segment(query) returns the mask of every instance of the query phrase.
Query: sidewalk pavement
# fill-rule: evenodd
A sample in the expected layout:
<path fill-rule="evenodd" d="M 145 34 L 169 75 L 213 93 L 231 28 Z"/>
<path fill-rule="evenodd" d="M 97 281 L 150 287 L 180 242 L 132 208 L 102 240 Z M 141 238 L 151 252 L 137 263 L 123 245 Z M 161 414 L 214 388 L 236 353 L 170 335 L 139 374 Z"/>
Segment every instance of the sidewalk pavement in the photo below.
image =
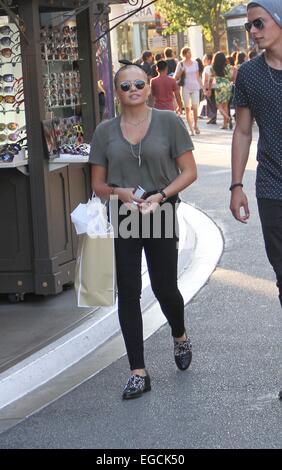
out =
<path fill-rule="evenodd" d="M 108 308 L 82 309 L 75 307 L 74 289 L 54 298 L 37 298 L 31 297 L 23 303 L 8 305 L 3 298 L 0 313 L 3 322 L 1 330 L 6 333 L 0 345 L 1 370 L 0 377 L 0 432 L 10 426 L 15 424 L 20 408 L 25 409 L 25 415 L 35 411 L 49 402 L 50 396 L 42 392 L 44 385 L 93 352 L 119 332 L 117 305 Z M 177 213 L 180 225 L 179 268 L 179 283 L 186 305 L 204 284 L 214 269 L 222 253 L 223 243 L 221 233 L 214 223 L 200 211 L 182 202 Z M 150 285 L 145 259 L 143 257 L 142 272 L 142 307 L 145 337 L 149 336 L 167 321 L 156 304 Z M 73 384 L 66 380 L 63 388 L 64 393 L 80 382 L 81 378 Z M 40 392 L 40 403 L 34 399 L 38 388 Z M 37 402 L 36 406 L 25 408 L 25 403 Z M 62 385 L 57 392 L 58 396 L 62 394 Z M 124 347 L 119 353 L 119 357 L 125 353 Z M 94 375 L 92 367 L 88 375 Z M 53 385 L 53 391 L 56 396 L 56 387 Z M 154 323 L 150 321 L 154 314 Z M 59 312 L 59 320 L 55 319 Z M 34 392 L 31 397 L 26 395 Z M 111 357 L 112 362 L 117 357 Z"/>
<path fill-rule="evenodd" d="M 128 377 L 128 364 L 120 335 L 115 335 L 96 350 L 35 391 L 2 410 L 1 418 L 2 430 L 9 429 L 0 435 L 0 448 L 50 448 L 133 449 L 282 448 L 282 407 L 277 393 L 281 386 L 281 337 L 282 333 L 281 310 L 277 296 L 274 275 L 265 254 L 254 194 L 255 146 L 254 141 L 244 180 L 244 188 L 249 198 L 251 218 L 247 225 L 238 224 L 229 213 L 230 157 L 231 133 L 200 121 L 201 135 L 193 137 L 195 145 L 195 156 L 198 166 L 198 180 L 182 194 L 190 209 L 201 208 L 189 214 L 189 224 L 193 222 L 197 214 L 211 221 L 211 227 L 219 227 L 224 237 L 224 251 L 215 270 L 202 289 L 196 289 L 186 309 L 187 322 L 193 345 L 193 359 L 190 369 L 184 373 L 176 369 L 173 359 L 173 347 L 168 324 L 158 327 L 157 305 L 153 305 L 144 312 L 145 346 L 146 363 L 152 379 L 152 391 L 129 403 L 121 400 L 122 387 Z M 189 266 L 193 267 L 192 276 L 185 278 L 188 268 L 180 278 L 180 288 L 186 290 L 191 280 L 196 278 L 204 257 L 196 257 Z M 202 240 L 206 252 L 213 253 L 214 248 L 210 241 L 210 231 L 205 229 Z M 28 418 L 23 419 L 47 403 L 51 404 Z M 195 236 L 196 249 L 201 237 Z M 254 127 L 255 141 L 258 133 Z M 194 232 L 199 233 L 196 225 Z"/>

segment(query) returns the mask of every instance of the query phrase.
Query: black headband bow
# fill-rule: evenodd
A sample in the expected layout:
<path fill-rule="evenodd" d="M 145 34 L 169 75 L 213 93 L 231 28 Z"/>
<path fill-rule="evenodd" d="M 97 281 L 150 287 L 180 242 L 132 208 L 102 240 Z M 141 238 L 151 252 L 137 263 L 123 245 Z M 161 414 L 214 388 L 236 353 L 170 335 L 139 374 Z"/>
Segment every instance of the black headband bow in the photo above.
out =
<path fill-rule="evenodd" d="M 141 68 L 143 71 L 143 67 L 140 64 L 134 63 L 126 59 L 121 59 L 117 61 L 119 62 L 119 63 L 125 66 L 135 66 Z"/>

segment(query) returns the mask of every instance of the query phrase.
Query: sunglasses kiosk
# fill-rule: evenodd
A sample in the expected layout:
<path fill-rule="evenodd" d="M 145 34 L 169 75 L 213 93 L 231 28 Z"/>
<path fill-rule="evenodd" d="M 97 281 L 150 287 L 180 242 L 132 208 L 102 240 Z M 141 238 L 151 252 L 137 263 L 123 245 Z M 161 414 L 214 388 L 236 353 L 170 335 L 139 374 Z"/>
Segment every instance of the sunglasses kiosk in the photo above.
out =
<path fill-rule="evenodd" d="M 99 108 L 97 84 L 97 69 L 95 35 L 95 3 L 90 1 L 87 8 L 78 8 L 79 1 L 71 0 L 26 0 L 10 2 L 10 8 L 0 9 L 0 218 L 1 222 L 0 239 L 0 294 L 7 294 L 10 301 L 23 300 L 25 294 L 53 295 L 62 291 L 65 286 L 73 285 L 77 246 L 77 238 L 70 219 L 70 214 L 79 203 L 87 201 L 91 194 L 90 170 L 88 162 L 89 146 L 95 127 L 99 121 Z"/>

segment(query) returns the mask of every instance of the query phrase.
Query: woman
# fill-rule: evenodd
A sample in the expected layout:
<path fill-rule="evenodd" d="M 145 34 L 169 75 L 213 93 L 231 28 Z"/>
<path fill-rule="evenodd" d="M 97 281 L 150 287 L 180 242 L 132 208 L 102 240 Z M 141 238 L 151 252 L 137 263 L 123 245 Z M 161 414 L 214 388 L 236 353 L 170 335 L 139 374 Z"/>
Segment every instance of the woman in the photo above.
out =
<path fill-rule="evenodd" d="M 234 83 L 235 83 L 238 71 L 241 65 L 246 61 L 248 60 L 247 55 L 244 51 L 240 51 L 239 53 L 238 51 L 237 57 L 235 62 L 235 66 L 233 78 Z"/>
<path fill-rule="evenodd" d="M 151 388 L 150 377 L 145 368 L 143 345 L 142 315 L 140 307 L 141 285 L 141 260 L 143 247 L 145 252 L 149 274 L 153 291 L 171 327 L 174 340 L 174 355 L 177 366 L 183 371 L 189 367 L 192 357 L 191 343 L 184 326 L 184 308 L 183 299 L 177 287 L 177 234 L 165 237 L 165 225 L 173 223 L 172 219 L 160 223 L 160 238 L 154 238 L 151 228 L 154 221 L 161 211 L 160 205 L 169 207 L 174 215 L 179 192 L 191 184 L 196 178 L 196 167 L 192 151 L 193 145 L 186 128 L 181 119 L 173 111 L 162 111 L 150 108 L 146 104 L 150 91 L 147 74 L 139 67 L 131 64 L 123 67 L 117 72 L 114 82 L 117 96 L 121 104 L 122 115 L 99 124 L 94 134 L 91 148 L 90 159 L 92 166 L 92 188 L 98 196 L 107 199 L 114 195 L 118 198 L 119 208 L 118 225 L 115 229 L 115 243 L 118 295 L 118 311 L 121 328 L 127 351 L 131 371 L 131 375 L 123 391 L 123 398 L 128 399 L 138 397 Z M 130 216 L 139 223 L 137 235 L 126 237 L 123 233 L 124 221 Z M 137 197 L 133 190 L 139 185 L 146 190 L 145 198 Z M 151 223 L 149 236 L 142 236 L 144 226 Z"/>
<path fill-rule="evenodd" d="M 213 54 L 205 54 L 203 58 L 204 66 L 202 82 L 203 81 L 204 94 L 207 102 L 207 115 L 209 119 L 207 120 L 207 124 L 216 124 L 217 114 L 217 108 L 215 100 L 215 84 L 210 81 L 212 74 L 212 64 Z"/>
<path fill-rule="evenodd" d="M 104 88 L 104 85 L 102 80 L 98 80 L 97 85 L 98 91 L 98 95 L 99 109 L 100 121 L 102 121 L 104 117 L 104 113 L 106 104 L 106 92 Z"/>
<path fill-rule="evenodd" d="M 233 128 L 232 119 L 229 115 L 229 102 L 231 97 L 232 91 L 232 87 L 231 83 L 232 79 L 230 66 L 226 62 L 226 55 L 222 52 L 216 52 L 213 58 L 212 67 L 212 73 L 211 82 L 214 78 L 216 83 L 215 88 L 215 94 L 216 104 L 219 111 L 222 115 L 224 120 L 223 125 L 220 129 L 228 129 L 228 125 L 231 130 Z"/>
<path fill-rule="evenodd" d="M 203 88 L 201 80 L 199 73 L 199 67 L 197 61 L 192 59 L 191 49 L 187 47 L 183 47 L 181 51 L 181 57 L 184 59 L 178 63 L 176 69 L 174 77 L 178 82 L 183 72 L 185 72 L 185 76 L 184 85 L 182 88 L 182 95 L 185 106 L 186 114 L 186 118 L 192 135 L 199 134 L 201 133 L 197 125 L 198 115 L 198 109 L 200 101 L 200 96 L 199 91 Z M 193 120 L 192 122 L 191 115 L 191 109 L 193 112 Z"/>

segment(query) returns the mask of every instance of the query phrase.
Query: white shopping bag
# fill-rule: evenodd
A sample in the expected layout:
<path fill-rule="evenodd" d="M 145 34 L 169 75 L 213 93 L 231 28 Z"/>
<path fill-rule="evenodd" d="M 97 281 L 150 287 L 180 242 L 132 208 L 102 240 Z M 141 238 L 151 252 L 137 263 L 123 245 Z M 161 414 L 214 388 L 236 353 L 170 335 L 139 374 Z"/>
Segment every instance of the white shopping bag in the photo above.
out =
<path fill-rule="evenodd" d="M 80 203 L 74 210 L 71 214 L 71 219 L 75 227 L 76 231 L 78 235 L 85 233 L 94 234 L 94 235 L 103 234 L 107 233 L 107 214 L 106 205 L 101 202 L 100 198 L 96 197 L 93 197 L 85 204 Z"/>
<path fill-rule="evenodd" d="M 75 209 L 71 215 L 72 220 L 75 225 L 77 233 L 80 233 L 78 247 L 75 275 L 75 288 L 78 307 L 105 306 L 110 306 L 115 304 L 116 296 L 116 273 L 115 262 L 114 239 L 114 233 L 112 225 L 107 220 L 106 206 L 101 203 L 100 199 L 95 197 L 90 200 L 87 204 L 81 204 Z"/>

